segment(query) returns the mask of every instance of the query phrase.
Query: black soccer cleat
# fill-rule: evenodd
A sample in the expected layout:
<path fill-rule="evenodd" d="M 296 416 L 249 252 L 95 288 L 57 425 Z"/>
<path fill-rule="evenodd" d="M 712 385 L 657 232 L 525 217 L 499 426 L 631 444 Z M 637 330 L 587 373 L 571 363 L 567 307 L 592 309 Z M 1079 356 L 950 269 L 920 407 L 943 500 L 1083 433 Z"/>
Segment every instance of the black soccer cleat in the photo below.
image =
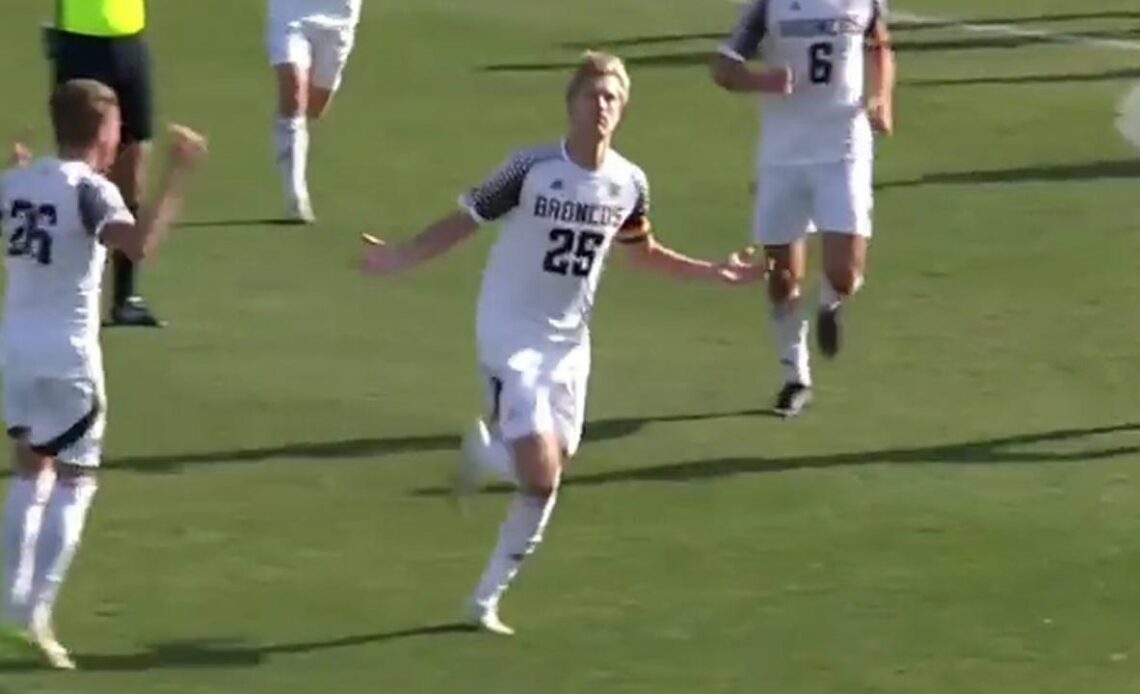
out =
<path fill-rule="evenodd" d="M 128 298 L 122 303 L 112 308 L 108 324 L 113 327 L 143 327 L 158 328 L 165 327 L 166 323 L 158 319 L 152 312 L 141 297 L 133 296 Z"/>
<path fill-rule="evenodd" d="M 832 308 L 821 307 L 818 313 L 816 331 L 818 346 L 822 354 L 828 358 L 834 358 L 840 351 L 842 344 L 842 328 L 840 318 L 841 306 L 836 306 Z"/>
<path fill-rule="evenodd" d="M 810 402 L 812 398 L 812 391 L 810 387 L 796 382 L 788 382 L 783 387 L 777 397 L 773 410 L 774 414 L 787 419 L 800 415 Z"/>

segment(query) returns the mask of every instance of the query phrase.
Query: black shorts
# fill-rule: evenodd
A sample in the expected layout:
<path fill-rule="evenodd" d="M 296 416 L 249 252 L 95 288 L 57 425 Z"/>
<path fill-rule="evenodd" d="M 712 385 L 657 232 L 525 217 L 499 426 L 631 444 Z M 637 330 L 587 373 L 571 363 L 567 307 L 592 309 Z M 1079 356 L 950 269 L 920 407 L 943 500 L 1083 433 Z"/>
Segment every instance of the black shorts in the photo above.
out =
<path fill-rule="evenodd" d="M 54 83 L 58 85 L 72 79 L 93 79 L 104 83 L 115 91 L 119 100 L 122 119 L 122 143 L 127 144 L 151 140 L 153 133 L 153 99 L 149 51 L 143 33 L 122 37 L 96 37 L 54 30 L 49 30 L 48 49 L 54 68 Z"/>

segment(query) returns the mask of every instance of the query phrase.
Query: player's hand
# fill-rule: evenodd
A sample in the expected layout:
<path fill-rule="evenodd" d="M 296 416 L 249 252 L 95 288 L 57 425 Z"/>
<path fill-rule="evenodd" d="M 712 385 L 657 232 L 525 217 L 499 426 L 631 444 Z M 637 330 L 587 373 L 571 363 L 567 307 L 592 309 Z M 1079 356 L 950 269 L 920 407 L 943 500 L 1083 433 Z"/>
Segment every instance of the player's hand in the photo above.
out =
<path fill-rule="evenodd" d="M 171 124 L 168 128 L 168 134 L 170 138 L 170 152 L 174 165 L 180 168 L 187 169 L 194 168 L 205 158 L 208 152 L 208 143 L 205 137 L 192 129 L 178 124 Z"/>
<path fill-rule="evenodd" d="M 867 105 L 867 111 L 872 126 L 875 132 L 885 135 L 889 135 L 893 133 L 894 126 L 893 113 L 893 106 L 890 100 L 875 98 L 871 98 Z"/>
<path fill-rule="evenodd" d="M 11 163 L 16 166 L 24 166 L 28 164 L 32 161 L 33 155 L 31 149 L 18 140 L 11 143 L 10 158 Z"/>
<path fill-rule="evenodd" d="M 794 86 L 794 76 L 790 67 L 782 66 L 783 67 L 773 68 L 760 73 L 760 78 L 763 86 L 761 92 L 768 93 L 785 95 L 789 95 L 793 92 Z"/>
<path fill-rule="evenodd" d="M 731 285 L 739 285 L 756 283 L 764 280 L 767 274 L 767 268 L 763 261 L 757 257 L 758 249 L 754 246 L 749 246 L 731 255 L 724 263 L 717 266 L 716 270 L 719 278 L 724 282 Z"/>
<path fill-rule="evenodd" d="M 362 234 L 361 238 L 364 245 L 360 268 L 363 273 L 369 275 L 387 275 L 396 273 L 405 268 L 406 264 L 398 250 L 380 238 L 367 234 Z"/>

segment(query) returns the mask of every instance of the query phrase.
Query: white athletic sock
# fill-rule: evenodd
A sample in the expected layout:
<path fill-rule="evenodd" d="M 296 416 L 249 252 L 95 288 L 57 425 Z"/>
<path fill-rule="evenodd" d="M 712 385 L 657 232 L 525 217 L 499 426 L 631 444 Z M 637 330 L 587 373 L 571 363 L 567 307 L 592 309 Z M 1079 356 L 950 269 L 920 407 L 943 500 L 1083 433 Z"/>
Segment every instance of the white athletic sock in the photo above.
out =
<path fill-rule="evenodd" d="M 498 436 L 497 432 L 492 431 L 491 436 L 486 445 L 479 447 L 477 458 L 480 467 L 485 473 L 502 481 L 518 485 L 519 481 L 517 472 L 515 468 L 512 454 L 508 445 Z"/>
<path fill-rule="evenodd" d="M 78 549 L 87 514 L 98 486 L 93 478 L 88 477 L 67 482 L 57 481 L 53 488 L 45 509 L 39 540 L 36 546 L 32 588 L 33 607 L 43 610 L 49 618 L 67 571 Z"/>
<path fill-rule="evenodd" d="M 307 181 L 307 163 L 309 144 L 309 136 L 307 120 L 304 116 L 286 117 L 278 116 L 275 127 L 274 134 L 277 157 L 284 183 L 286 195 L 291 202 L 308 200 L 309 196 Z"/>
<path fill-rule="evenodd" d="M 4 531 L 5 572 L 4 576 L 5 618 L 16 624 L 26 624 L 30 616 L 30 600 L 35 552 L 46 502 L 51 491 L 53 475 L 47 471 L 37 479 L 14 477 L 11 483 L 5 510 Z"/>
<path fill-rule="evenodd" d="M 828 279 L 822 278 L 819 296 L 821 307 L 828 309 L 834 309 L 839 307 L 844 302 L 845 298 L 841 296 Z M 856 276 L 852 289 L 851 296 L 854 296 L 861 288 L 865 279 L 861 274 Z"/>
<path fill-rule="evenodd" d="M 777 348 L 785 382 L 795 382 L 810 387 L 812 382 L 809 361 L 808 336 L 809 322 L 801 313 L 801 297 L 797 296 L 783 303 L 772 307 L 771 316 Z"/>
<path fill-rule="evenodd" d="M 541 497 L 519 494 L 514 497 L 506 518 L 500 528 L 498 541 L 473 597 L 473 603 L 484 609 L 496 609 L 501 598 L 518 572 L 523 561 L 538 548 L 556 503 L 557 495 L 556 491 L 547 497 Z"/>

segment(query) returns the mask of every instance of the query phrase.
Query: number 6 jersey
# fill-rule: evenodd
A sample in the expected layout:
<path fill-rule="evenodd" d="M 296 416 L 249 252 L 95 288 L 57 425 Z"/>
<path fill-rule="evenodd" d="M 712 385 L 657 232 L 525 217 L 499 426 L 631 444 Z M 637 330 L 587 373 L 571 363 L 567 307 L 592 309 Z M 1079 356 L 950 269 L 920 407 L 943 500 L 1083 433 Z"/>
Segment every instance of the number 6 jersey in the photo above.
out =
<path fill-rule="evenodd" d="M 719 50 L 722 56 L 742 62 L 758 58 L 769 68 L 789 67 L 793 74 L 793 91 L 789 96 L 763 94 L 761 105 L 763 125 L 760 159 L 766 165 L 829 163 L 873 157 L 873 133 L 864 109 L 865 51 L 866 37 L 886 15 L 886 0 L 750 0 L 735 29 Z"/>
<path fill-rule="evenodd" d="M 585 170 L 570 159 L 563 144 L 532 148 L 517 153 L 485 182 L 460 198 L 460 204 L 477 222 L 503 221 L 484 273 L 477 314 L 477 331 L 480 342 L 540 348 L 542 343 L 575 343 L 587 341 L 589 318 L 605 260 L 613 242 L 642 242 L 648 234 L 649 187 L 644 172 L 637 166 L 611 149 L 599 170 Z"/>
<path fill-rule="evenodd" d="M 101 365 L 98 341 L 101 286 L 106 250 L 98 238 L 105 223 L 135 221 L 116 186 L 85 163 L 45 157 L 21 168 L 7 170 L 0 178 L 0 222 L 6 254 L 5 262 L 7 282 L 3 319 L 2 350 L 5 368 L 19 369 L 26 375 L 40 374 L 53 377 L 86 376 Z"/>

